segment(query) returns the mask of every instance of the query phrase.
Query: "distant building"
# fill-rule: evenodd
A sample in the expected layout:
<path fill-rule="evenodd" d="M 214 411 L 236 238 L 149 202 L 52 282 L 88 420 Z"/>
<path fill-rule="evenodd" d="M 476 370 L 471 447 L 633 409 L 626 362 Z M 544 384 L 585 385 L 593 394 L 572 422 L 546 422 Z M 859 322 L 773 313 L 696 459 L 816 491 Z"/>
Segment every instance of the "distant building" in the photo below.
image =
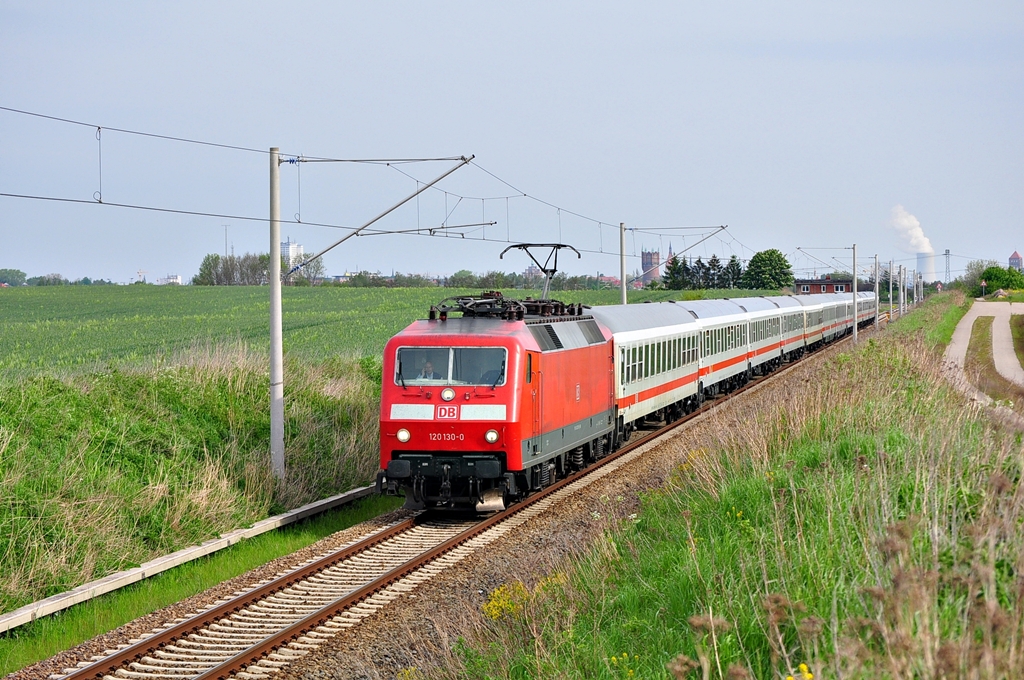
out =
<path fill-rule="evenodd" d="M 1015 252 L 1009 257 L 1009 268 L 1015 269 L 1018 271 L 1022 271 L 1024 268 L 1024 261 L 1022 261 L 1022 257 L 1017 251 L 1013 251 Z"/>
<path fill-rule="evenodd" d="M 182 285 L 182 279 L 181 275 L 173 274 L 168 274 L 166 277 L 157 279 L 156 285 Z"/>
<path fill-rule="evenodd" d="M 841 293 L 852 292 L 852 279 L 834 279 L 827 274 L 815 279 L 798 279 L 794 281 L 794 291 L 796 295 L 809 294 L 832 293 Z M 874 292 L 874 284 L 858 279 L 858 292 Z"/>
<path fill-rule="evenodd" d="M 646 285 L 661 277 L 660 270 L 660 251 L 641 251 L 642 284 Z"/>
<path fill-rule="evenodd" d="M 280 244 L 281 250 L 281 256 L 288 264 L 288 266 L 293 266 L 301 262 L 304 258 L 304 249 L 302 245 L 291 241 L 289 236 L 287 241 Z"/>
<path fill-rule="evenodd" d="M 599 276 L 598 278 L 602 286 L 606 285 L 611 288 L 619 288 L 621 284 L 621 280 L 617 277 L 611 276 Z"/>

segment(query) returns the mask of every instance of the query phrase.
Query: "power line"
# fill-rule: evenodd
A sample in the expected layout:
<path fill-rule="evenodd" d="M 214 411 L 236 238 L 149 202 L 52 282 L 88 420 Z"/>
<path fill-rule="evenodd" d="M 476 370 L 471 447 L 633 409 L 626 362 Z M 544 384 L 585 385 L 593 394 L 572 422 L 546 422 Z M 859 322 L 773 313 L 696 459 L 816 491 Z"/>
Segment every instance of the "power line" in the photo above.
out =
<path fill-rule="evenodd" d="M 27 116 L 50 120 L 100 130 L 111 131 L 131 135 L 226 149 L 262 154 L 269 154 L 269 149 L 259 149 L 248 147 L 141 131 L 102 125 L 8 107 L 0 106 L 0 110 Z M 286 153 L 290 158 L 283 162 L 322 162 L 379 164 L 383 165 L 441 161 L 454 161 L 461 160 L 462 156 L 426 158 L 364 159 L 347 159 L 313 156 L 307 156 Z"/>
<path fill-rule="evenodd" d="M 269 150 L 109 126 L 4 106 L 0 106 L 1 111 L 94 129 L 99 143 L 102 130 L 143 137 L 260 154 L 270 154 Z M 99 146 L 100 188 L 92 201 L 62 197 L 53 197 L 0 192 L 0 196 L 25 199 L 80 204 L 99 204 L 129 209 L 236 220 L 265 222 L 264 218 L 123 203 L 109 203 L 102 201 L 102 146 Z M 596 224 L 599 230 L 603 227 L 617 228 L 615 223 L 600 220 L 560 206 L 522 191 L 509 182 L 475 162 L 470 162 L 481 171 L 517 193 L 513 195 L 486 197 L 474 197 L 464 196 L 436 187 L 432 188 L 459 199 L 450 211 L 446 211 L 445 224 L 462 200 L 496 200 L 516 198 L 525 198 L 556 210 L 560 216 L 562 212 Z M 283 153 L 288 157 L 280 162 L 295 165 L 302 163 L 349 163 L 385 165 L 418 182 L 417 178 L 401 169 L 397 165 L 415 163 L 465 160 L 464 156 L 413 158 L 351 159 Z M 672 227 L 633 229 L 635 246 L 635 231 L 659 236 L 659 231 L 711 229 L 723 230 L 718 227 Z M 348 226 L 326 223 L 306 222 L 297 219 L 280 221 L 286 224 L 302 224 L 327 228 L 354 229 Z M 614 253 L 603 251 L 603 238 L 601 250 L 583 249 L 584 252 L 609 255 Z M 497 239 L 475 238 L 482 241 L 503 242 Z M 389 233 L 385 230 L 373 233 Z"/>
<path fill-rule="evenodd" d="M 100 202 L 92 200 L 63 197 L 43 196 L 0 192 L 0 197 L 95 206 L 102 206 L 162 213 L 256 222 L 268 222 L 270 217 L 259 217 L 151 206 L 124 203 Z M 462 225 L 442 225 L 400 231 L 388 230 L 367 230 L 366 235 L 379 235 L 397 233 L 439 238 L 456 238 L 481 242 L 506 243 L 506 240 L 483 237 L 467 237 L 466 233 L 449 231 L 457 228 L 478 227 L 479 223 Z M 358 227 L 336 224 L 312 222 L 304 222 L 282 219 L 280 223 L 339 229 L 354 230 Z M 580 248 L 581 252 L 599 255 L 618 256 L 617 253 L 610 253 L 592 249 Z"/>
<path fill-rule="evenodd" d="M 566 209 L 522 191 L 505 180 L 483 167 L 478 163 L 474 161 L 472 164 L 491 177 L 512 189 L 518 192 L 525 197 L 552 208 L 591 222 L 601 226 L 618 227 L 615 224 L 593 218 L 571 210 Z"/>
<path fill-rule="evenodd" d="M 531 200 L 556 210 L 560 214 L 565 213 L 596 224 L 599 230 L 603 227 L 617 228 L 616 224 L 600 220 L 565 208 L 527 193 L 511 183 L 485 168 L 474 160 L 470 163 L 489 176 L 516 192 L 515 194 L 486 197 L 461 195 L 435 186 L 435 190 L 457 198 L 459 202 L 448 212 L 448 218 L 463 200 L 503 200 L 507 201 L 514 198 L 523 198 Z M 634 235 L 634 249 L 635 250 L 635 233 L 645 233 L 653 235 L 666 235 L 662 232 L 669 231 L 696 230 L 702 231 L 716 230 L 710 235 L 692 245 L 697 245 L 725 230 L 722 224 L 712 226 L 682 226 L 639 228 L 627 228 Z M 396 167 L 395 170 L 410 179 L 420 183 L 420 179 Z M 603 244 L 600 250 L 583 249 L 583 252 L 602 254 L 615 254 L 603 250 Z M 742 247 L 751 250 L 741 243 Z M 637 257 L 634 252 L 633 257 Z"/>
<path fill-rule="evenodd" d="M 1 110 L 28 116 L 51 120 L 96 129 L 100 129 L 133 135 L 201 145 L 255 153 L 268 154 L 269 150 L 256 149 L 247 147 L 205 141 L 141 131 L 106 126 L 44 114 L 0 106 Z"/>

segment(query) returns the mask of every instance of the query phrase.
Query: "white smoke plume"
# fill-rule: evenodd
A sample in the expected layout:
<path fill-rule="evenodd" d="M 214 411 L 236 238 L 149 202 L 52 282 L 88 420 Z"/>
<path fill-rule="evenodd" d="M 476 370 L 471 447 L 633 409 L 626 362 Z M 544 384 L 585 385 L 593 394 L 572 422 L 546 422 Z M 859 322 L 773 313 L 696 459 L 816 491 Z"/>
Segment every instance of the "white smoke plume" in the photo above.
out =
<path fill-rule="evenodd" d="M 925 235 L 918 219 L 900 204 L 892 208 L 890 224 L 900 236 L 903 242 L 900 247 L 905 252 L 934 254 L 934 249 L 929 239 Z"/>

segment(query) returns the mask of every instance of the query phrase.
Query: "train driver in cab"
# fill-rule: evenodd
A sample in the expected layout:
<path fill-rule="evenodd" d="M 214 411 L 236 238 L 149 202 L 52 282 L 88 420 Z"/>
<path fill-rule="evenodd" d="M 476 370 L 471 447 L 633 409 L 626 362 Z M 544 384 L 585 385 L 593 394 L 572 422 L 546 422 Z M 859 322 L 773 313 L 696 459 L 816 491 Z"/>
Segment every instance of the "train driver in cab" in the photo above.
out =
<path fill-rule="evenodd" d="M 417 379 L 438 380 L 442 378 L 441 374 L 434 372 L 433 366 L 431 362 L 427 361 L 424 365 L 423 369 Z"/>

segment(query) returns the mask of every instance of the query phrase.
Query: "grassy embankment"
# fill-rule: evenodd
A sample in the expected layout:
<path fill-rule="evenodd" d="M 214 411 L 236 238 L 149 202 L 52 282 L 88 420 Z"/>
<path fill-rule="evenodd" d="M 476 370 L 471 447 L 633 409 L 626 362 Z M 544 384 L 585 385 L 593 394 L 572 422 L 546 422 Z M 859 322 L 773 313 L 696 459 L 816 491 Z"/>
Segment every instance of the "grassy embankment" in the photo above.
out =
<path fill-rule="evenodd" d="M 267 289 L 132 286 L 6 289 L 0 294 L 0 568 L 0 612 L 11 609 L 263 518 L 273 512 L 369 482 L 375 472 L 380 355 L 384 341 L 443 297 L 460 290 L 285 289 L 284 309 L 287 481 L 276 485 L 268 474 L 269 418 L 267 414 Z M 563 299 L 594 304 L 617 302 L 617 291 L 565 293 Z M 680 293 L 631 293 L 631 300 L 678 298 Z"/>
<path fill-rule="evenodd" d="M 511 583 L 492 592 L 474 630 L 456 647 L 459 676 L 474 678 L 584 677 L 589 678 L 725 677 L 744 678 L 1012 677 L 1022 664 L 1024 543 L 1021 437 L 992 425 L 983 414 L 946 385 L 939 372 L 939 354 L 951 336 L 957 298 L 937 297 L 884 332 L 816 366 L 807 380 L 790 380 L 790 393 L 759 412 L 746 415 L 745 427 L 722 432 L 718 448 L 690 453 L 664 489 L 646 496 L 636 519 L 609 528 L 593 550 L 538 583 Z"/>

